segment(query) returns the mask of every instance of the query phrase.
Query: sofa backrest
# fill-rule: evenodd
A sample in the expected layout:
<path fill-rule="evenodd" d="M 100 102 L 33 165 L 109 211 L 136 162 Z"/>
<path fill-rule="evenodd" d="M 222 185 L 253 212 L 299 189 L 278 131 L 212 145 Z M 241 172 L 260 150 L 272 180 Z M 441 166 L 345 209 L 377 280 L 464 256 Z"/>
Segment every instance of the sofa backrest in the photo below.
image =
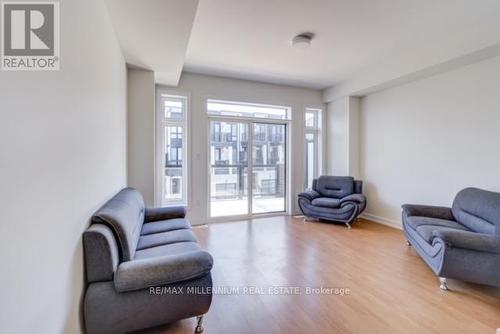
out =
<path fill-rule="evenodd" d="M 320 176 L 317 180 L 314 190 L 318 192 L 321 196 L 333 198 L 342 198 L 349 195 L 353 194 L 354 190 L 354 181 L 353 177 L 345 176 Z"/>
<path fill-rule="evenodd" d="M 452 211 L 454 216 L 457 221 L 471 230 L 480 233 L 500 235 L 500 193 L 493 192 L 474 188 L 466 188 L 458 193 L 453 203 Z"/>
<path fill-rule="evenodd" d="M 92 223 L 98 223 L 107 225 L 112 230 L 118 245 L 120 253 L 120 261 L 128 261 L 134 258 L 135 252 L 144 220 L 145 207 L 142 195 L 136 189 L 130 188 L 125 188 L 106 203 L 96 212 L 92 218 Z"/>
<path fill-rule="evenodd" d="M 363 181 L 359 180 L 354 180 L 353 191 L 356 194 L 362 194 L 363 192 Z"/>

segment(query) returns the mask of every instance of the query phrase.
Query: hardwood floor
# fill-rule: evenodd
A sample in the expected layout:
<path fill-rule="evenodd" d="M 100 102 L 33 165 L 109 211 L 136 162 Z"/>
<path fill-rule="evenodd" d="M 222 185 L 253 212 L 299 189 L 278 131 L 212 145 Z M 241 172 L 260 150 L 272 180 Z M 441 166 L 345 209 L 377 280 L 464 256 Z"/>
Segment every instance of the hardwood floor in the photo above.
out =
<path fill-rule="evenodd" d="M 312 222 L 304 222 L 301 218 L 283 217 L 273 217 L 233 223 L 220 223 L 194 229 L 203 246 L 214 255 L 215 263 L 213 271 L 214 286 L 243 287 L 248 286 L 259 287 L 267 291 L 268 287 L 289 286 L 300 286 L 302 294 L 251 294 L 215 295 L 209 313 L 204 317 L 205 334 L 244 333 L 412 333 L 478 333 L 493 334 L 500 325 L 500 289 L 448 280 L 451 291 L 445 292 L 440 290 L 437 278 L 411 247 L 407 247 L 402 231 L 363 220 L 354 224 L 351 230 L 342 225 Z M 194 333 L 195 318 L 143 332 L 151 334 Z M 308 287 L 333 287 L 349 289 L 350 294 L 338 295 L 327 294 L 306 295 L 304 289 Z"/>

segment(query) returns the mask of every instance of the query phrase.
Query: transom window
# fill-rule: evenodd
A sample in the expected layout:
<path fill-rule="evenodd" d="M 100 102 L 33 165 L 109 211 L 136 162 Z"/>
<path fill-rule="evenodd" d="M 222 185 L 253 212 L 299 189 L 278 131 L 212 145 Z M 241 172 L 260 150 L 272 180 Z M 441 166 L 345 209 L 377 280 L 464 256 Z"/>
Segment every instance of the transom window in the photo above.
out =
<path fill-rule="evenodd" d="M 305 113 L 305 127 L 308 129 L 319 129 L 318 118 L 318 114 L 322 111 L 318 109 L 306 108 Z"/>
<path fill-rule="evenodd" d="M 232 117 L 239 117 L 260 118 L 264 119 L 287 120 L 291 120 L 291 113 L 289 107 L 276 106 L 256 104 L 236 102 L 217 100 L 207 100 L 207 110 L 208 114 Z"/>

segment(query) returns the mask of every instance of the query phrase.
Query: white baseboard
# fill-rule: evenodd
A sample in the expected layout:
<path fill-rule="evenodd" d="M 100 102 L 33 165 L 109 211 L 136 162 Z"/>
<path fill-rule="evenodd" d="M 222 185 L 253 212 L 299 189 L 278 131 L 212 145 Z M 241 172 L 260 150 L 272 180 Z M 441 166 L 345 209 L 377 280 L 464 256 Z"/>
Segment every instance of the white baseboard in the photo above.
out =
<path fill-rule="evenodd" d="M 380 224 L 385 225 L 389 227 L 398 229 L 402 230 L 402 226 L 400 221 L 396 221 L 368 213 L 363 213 L 360 217 Z"/>

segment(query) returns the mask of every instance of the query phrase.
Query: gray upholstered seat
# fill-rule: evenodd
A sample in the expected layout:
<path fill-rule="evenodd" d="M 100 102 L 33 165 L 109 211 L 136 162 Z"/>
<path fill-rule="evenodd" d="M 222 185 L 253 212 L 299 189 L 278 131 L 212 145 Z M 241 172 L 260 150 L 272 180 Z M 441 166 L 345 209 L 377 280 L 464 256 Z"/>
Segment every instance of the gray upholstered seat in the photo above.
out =
<path fill-rule="evenodd" d="M 299 194 L 298 203 L 300 208 L 305 216 L 315 218 L 344 223 L 349 227 L 352 222 L 362 213 L 366 206 L 366 198 L 362 193 L 362 182 L 351 177 L 322 176 L 314 180 L 312 188 Z"/>
<path fill-rule="evenodd" d="M 403 227 L 407 238 L 421 257 L 444 282 L 444 278 L 453 278 L 473 282 L 491 285 L 500 286 L 500 194 L 474 188 L 467 188 L 458 193 L 453 203 L 453 208 L 416 205 L 403 205 Z M 446 284 L 442 283 L 441 287 L 446 289 Z"/>
<path fill-rule="evenodd" d="M 210 293 L 202 294 L 187 293 L 188 288 L 196 289 L 212 287 L 211 270 L 214 261 L 209 254 L 201 249 L 185 215 L 185 207 L 177 207 L 146 209 L 140 192 L 126 187 L 94 214 L 92 224 L 84 234 L 83 240 L 88 287 L 85 294 L 84 305 L 84 314 L 87 333 L 123 333 L 160 325 L 184 318 L 202 315 L 208 311 L 212 297 Z M 182 288 L 185 293 L 177 294 L 154 295 L 155 288 Z"/>
<path fill-rule="evenodd" d="M 313 201 L 311 202 L 313 206 L 323 207 L 330 208 L 336 208 L 340 207 L 340 200 L 335 198 L 321 197 L 311 200 Z"/>
<path fill-rule="evenodd" d="M 144 249 L 149 248 L 175 243 L 192 242 L 197 242 L 196 238 L 192 231 L 188 229 L 179 229 L 175 230 L 140 236 L 136 250 L 136 251 Z"/>
<path fill-rule="evenodd" d="M 432 239 L 432 232 L 436 230 L 446 230 L 444 229 L 452 230 L 456 230 L 469 231 L 466 227 L 454 221 L 442 219 L 426 217 L 412 216 L 413 217 L 408 217 L 407 222 L 408 226 L 414 230 L 417 233 L 424 239 L 431 243 Z"/>
<path fill-rule="evenodd" d="M 199 251 L 200 247 L 197 242 L 183 242 L 181 243 L 177 243 L 167 244 L 149 248 L 138 250 L 135 256 L 135 259 L 143 259 L 160 256 L 164 256 L 167 253 L 173 255 L 177 255 L 192 252 Z"/>

